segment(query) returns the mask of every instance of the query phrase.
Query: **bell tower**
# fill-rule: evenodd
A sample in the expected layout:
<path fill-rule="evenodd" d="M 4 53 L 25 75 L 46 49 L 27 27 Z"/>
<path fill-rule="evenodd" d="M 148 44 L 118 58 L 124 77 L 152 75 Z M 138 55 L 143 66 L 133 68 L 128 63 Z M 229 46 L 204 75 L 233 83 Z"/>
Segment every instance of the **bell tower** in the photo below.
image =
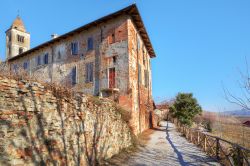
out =
<path fill-rule="evenodd" d="M 8 59 L 16 56 L 30 49 L 30 35 L 26 30 L 22 20 L 19 15 L 16 18 L 9 29 L 5 32 L 6 34 L 6 60 L 8 60 Z"/>

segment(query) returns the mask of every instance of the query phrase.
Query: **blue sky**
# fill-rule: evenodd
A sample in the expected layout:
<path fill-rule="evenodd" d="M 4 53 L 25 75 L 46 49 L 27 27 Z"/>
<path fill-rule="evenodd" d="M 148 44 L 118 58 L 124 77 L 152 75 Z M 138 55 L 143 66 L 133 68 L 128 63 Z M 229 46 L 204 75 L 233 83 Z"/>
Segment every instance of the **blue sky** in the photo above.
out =
<path fill-rule="evenodd" d="M 85 24 L 136 2 L 139 9 L 158 58 L 152 59 L 153 77 L 153 95 L 155 100 L 159 101 L 172 98 L 179 92 L 192 92 L 204 109 L 212 111 L 220 111 L 237 109 L 237 106 L 230 104 L 225 100 L 223 90 L 223 85 L 233 93 L 240 94 L 240 89 L 237 82 L 240 78 L 239 70 L 246 71 L 245 58 L 250 64 L 250 1 L 248 0 L 185 0 L 96 0 L 38 0 L 34 1 L 28 0 L 1 0 L 0 5 L 0 59 L 5 60 L 5 30 L 7 30 L 17 15 L 18 10 L 25 24 L 26 28 L 31 34 L 31 48 L 48 40 L 49 40 L 52 33 L 63 34 Z"/>

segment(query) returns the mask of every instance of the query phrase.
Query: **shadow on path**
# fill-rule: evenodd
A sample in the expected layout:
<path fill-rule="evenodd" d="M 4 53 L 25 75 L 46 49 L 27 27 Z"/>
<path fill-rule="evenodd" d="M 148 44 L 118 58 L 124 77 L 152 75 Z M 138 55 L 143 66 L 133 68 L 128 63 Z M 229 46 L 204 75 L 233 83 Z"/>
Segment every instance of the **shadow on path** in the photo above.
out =
<path fill-rule="evenodd" d="M 167 134 L 166 138 L 169 143 L 173 149 L 176 154 L 178 158 L 178 162 L 179 162 L 181 166 L 185 166 L 189 164 L 185 162 L 182 155 L 175 146 L 171 140 L 169 136 L 169 128 L 168 123 L 167 121 L 166 132 L 166 136 Z"/>

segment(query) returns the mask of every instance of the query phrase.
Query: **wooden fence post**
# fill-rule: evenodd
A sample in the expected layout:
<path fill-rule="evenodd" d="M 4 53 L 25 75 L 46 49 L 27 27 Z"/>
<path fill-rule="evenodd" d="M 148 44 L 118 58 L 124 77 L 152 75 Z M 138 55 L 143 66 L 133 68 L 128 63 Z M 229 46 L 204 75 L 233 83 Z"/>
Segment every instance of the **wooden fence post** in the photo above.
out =
<path fill-rule="evenodd" d="M 197 145 L 199 145 L 200 138 L 199 131 L 197 133 Z"/>
<path fill-rule="evenodd" d="M 190 135 L 191 133 L 190 138 L 191 142 L 193 142 L 193 131 L 191 129 L 191 131 Z"/>
<path fill-rule="evenodd" d="M 219 147 L 220 149 L 219 144 L 219 138 L 216 138 L 216 157 L 219 161 Z"/>
<path fill-rule="evenodd" d="M 207 141 L 205 133 L 204 135 L 204 150 L 206 153 L 207 146 L 206 148 L 207 145 Z"/>

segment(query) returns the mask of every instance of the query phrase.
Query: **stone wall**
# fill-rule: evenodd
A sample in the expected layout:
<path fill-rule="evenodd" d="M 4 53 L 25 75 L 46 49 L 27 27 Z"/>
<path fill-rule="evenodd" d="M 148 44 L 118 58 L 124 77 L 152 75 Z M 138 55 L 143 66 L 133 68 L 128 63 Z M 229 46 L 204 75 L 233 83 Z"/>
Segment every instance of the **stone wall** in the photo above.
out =
<path fill-rule="evenodd" d="M 68 91 L 57 88 L 56 89 L 42 84 L 26 81 L 19 81 L 0 76 L 0 165 L 96 165 L 99 160 L 109 158 L 123 149 L 132 145 L 132 135 L 129 127 L 119 111 L 123 111 L 112 102 L 107 99 L 100 99 L 93 97 L 84 95 L 79 93 L 74 95 Z"/>

